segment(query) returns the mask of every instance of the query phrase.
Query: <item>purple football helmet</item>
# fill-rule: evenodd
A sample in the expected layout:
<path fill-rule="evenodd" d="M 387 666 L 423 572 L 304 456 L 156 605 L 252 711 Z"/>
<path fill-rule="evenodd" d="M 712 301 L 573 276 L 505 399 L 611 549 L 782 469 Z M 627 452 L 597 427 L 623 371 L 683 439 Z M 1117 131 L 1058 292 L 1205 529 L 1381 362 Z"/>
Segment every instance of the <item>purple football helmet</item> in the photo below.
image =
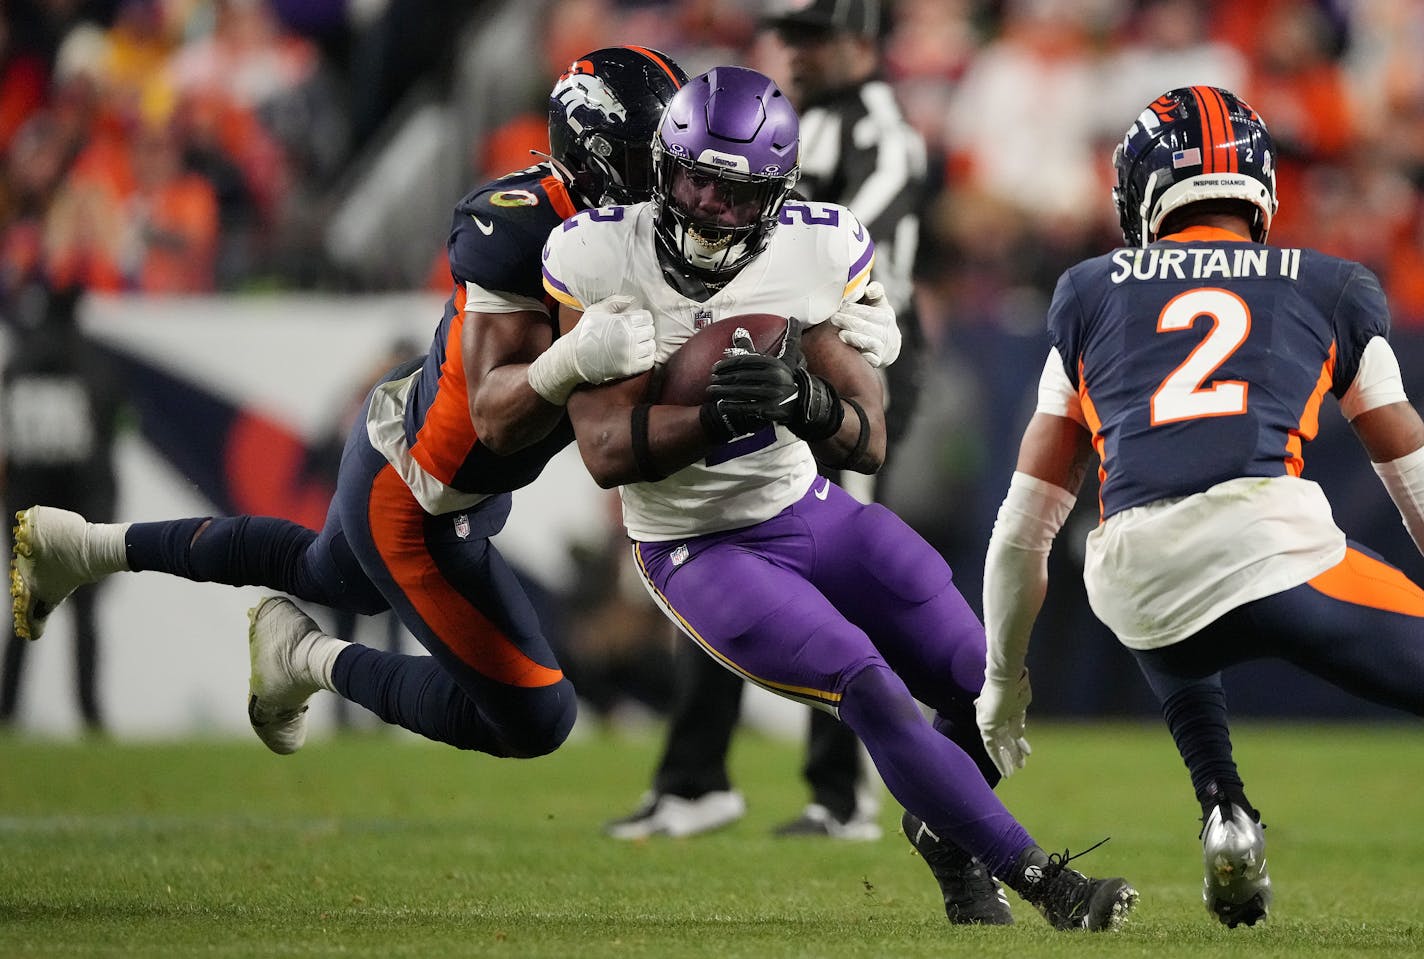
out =
<path fill-rule="evenodd" d="M 795 109 L 771 79 L 751 69 L 723 65 L 689 80 L 667 105 L 653 143 L 658 239 L 671 255 L 702 281 L 724 283 L 764 248 L 776 224 L 782 204 L 798 179 L 799 121 Z"/>

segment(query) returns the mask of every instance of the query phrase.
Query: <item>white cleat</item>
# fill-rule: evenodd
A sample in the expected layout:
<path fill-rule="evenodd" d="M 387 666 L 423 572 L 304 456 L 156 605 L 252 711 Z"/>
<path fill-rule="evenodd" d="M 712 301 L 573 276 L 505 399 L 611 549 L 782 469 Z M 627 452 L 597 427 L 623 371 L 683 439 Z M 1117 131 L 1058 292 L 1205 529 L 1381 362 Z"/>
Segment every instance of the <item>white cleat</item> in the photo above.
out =
<path fill-rule="evenodd" d="M 313 677 L 299 648 L 303 639 L 320 629 L 316 623 L 286 597 L 270 596 L 249 610 L 249 646 L 251 665 L 248 708 L 249 720 L 255 733 L 270 750 L 283 755 L 294 753 L 303 746 L 307 734 L 306 714 L 310 697 L 323 687 Z"/>
<path fill-rule="evenodd" d="M 20 637 L 35 641 L 42 636 L 50 615 L 77 587 L 97 581 L 115 569 L 105 567 L 97 557 L 99 550 L 96 545 L 100 530 L 115 530 L 113 525 L 96 526 L 77 513 L 52 507 L 34 506 L 16 513 L 11 566 L 11 589 L 14 633 Z"/>
<path fill-rule="evenodd" d="M 841 823 L 827 807 L 813 802 L 806 806 L 799 817 L 775 827 L 772 832 L 776 837 L 826 837 L 851 841 L 878 841 L 882 836 L 882 830 L 874 818 L 857 811 L 845 823 Z"/>
<path fill-rule="evenodd" d="M 738 791 L 718 790 L 690 799 L 670 794 L 646 793 L 636 810 L 628 816 L 605 824 L 604 832 L 613 838 L 628 840 L 646 839 L 654 836 L 687 837 L 723 828 L 743 817 L 746 812 L 745 800 Z"/>
<path fill-rule="evenodd" d="M 1267 869 L 1263 826 L 1240 807 L 1224 800 L 1212 810 L 1204 825 L 1202 834 L 1204 871 L 1203 897 L 1208 910 L 1231 929 L 1241 924 L 1252 926 L 1267 916 L 1272 898 L 1271 882 Z"/>

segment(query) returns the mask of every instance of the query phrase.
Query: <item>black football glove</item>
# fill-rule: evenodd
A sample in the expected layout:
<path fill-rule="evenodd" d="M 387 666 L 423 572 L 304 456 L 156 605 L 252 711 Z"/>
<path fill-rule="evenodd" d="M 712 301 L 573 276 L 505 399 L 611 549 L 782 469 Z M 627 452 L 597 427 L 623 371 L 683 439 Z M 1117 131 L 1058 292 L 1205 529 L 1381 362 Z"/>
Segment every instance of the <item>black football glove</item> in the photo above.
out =
<path fill-rule="evenodd" d="M 792 369 L 805 366 L 805 360 L 801 345 L 801 324 L 792 316 L 788 321 L 788 329 L 779 356 Z"/>
<path fill-rule="evenodd" d="M 797 382 L 793 370 L 777 357 L 749 352 L 720 360 L 714 367 L 707 393 L 708 400 L 701 408 L 700 415 L 704 430 L 711 439 L 722 441 L 756 431 L 768 423 L 785 422 L 792 418 L 797 400 Z"/>
<path fill-rule="evenodd" d="M 794 370 L 793 375 L 796 385 L 796 402 L 792 404 L 793 414 L 790 418 L 778 421 L 783 423 L 798 437 L 809 442 L 815 442 L 829 438 L 838 432 L 844 419 L 845 409 L 835 388 L 825 380 L 810 372 L 803 366 Z"/>
<path fill-rule="evenodd" d="M 789 417 L 769 418 L 784 425 L 799 437 L 811 443 L 834 436 L 839 429 L 844 417 L 844 409 L 834 388 L 829 383 L 805 369 L 805 360 L 801 345 L 801 325 L 792 317 L 780 356 L 784 363 L 792 368 L 797 388 L 797 399 Z"/>

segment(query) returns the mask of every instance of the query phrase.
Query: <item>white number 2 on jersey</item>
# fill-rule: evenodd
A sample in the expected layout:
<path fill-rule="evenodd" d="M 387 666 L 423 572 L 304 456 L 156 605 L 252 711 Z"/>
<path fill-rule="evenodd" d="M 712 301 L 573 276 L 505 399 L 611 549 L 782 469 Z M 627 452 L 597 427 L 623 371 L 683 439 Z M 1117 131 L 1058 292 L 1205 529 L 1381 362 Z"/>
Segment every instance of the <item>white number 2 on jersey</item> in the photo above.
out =
<path fill-rule="evenodd" d="M 1179 294 L 1164 307 L 1158 319 L 1157 332 L 1164 333 L 1191 330 L 1196 319 L 1204 315 L 1211 318 L 1214 325 L 1205 338 L 1163 382 L 1151 397 L 1151 422 L 1153 426 L 1196 418 L 1242 414 L 1247 410 L 1248 383 L 1238 380 L 1218 381 L 1204 387 L 1205 381 L 1246 341 L 1251 325 L 1250 312 L 1245 302 L 1233 292 L 1217 288 L 1198 288 Z"/>

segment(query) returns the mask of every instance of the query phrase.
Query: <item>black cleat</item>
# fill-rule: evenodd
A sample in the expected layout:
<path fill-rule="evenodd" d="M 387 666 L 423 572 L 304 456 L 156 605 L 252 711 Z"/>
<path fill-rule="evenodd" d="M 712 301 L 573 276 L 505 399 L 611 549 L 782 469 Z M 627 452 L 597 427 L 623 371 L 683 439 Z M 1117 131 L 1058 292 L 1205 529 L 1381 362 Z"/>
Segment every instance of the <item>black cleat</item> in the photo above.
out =
<path fill-rule="evenodd" d="M 1021 854 L 1008 884 L 1040 912 L 1055 929 L 1101 931 L 1116 929 L 1138 901 L 1139 893 L 1123 878 L 1094 879 L 1068 867 L 1067 863 L 1076 857 L 1066 853 L 1049 855 L 1035 844 Z"/>
<path fill-rule="evenodd" d="M 917 817 L 906 810 L 901 823 L 903 832 L 914 849 L 927 864 L 939 885 L 943 896 L 946 914 L 952 924 L 1008 925 L 1013 923 L 1010 905 L 999 884 L 980 861 L 953 843 L 940 839 Z"/>

